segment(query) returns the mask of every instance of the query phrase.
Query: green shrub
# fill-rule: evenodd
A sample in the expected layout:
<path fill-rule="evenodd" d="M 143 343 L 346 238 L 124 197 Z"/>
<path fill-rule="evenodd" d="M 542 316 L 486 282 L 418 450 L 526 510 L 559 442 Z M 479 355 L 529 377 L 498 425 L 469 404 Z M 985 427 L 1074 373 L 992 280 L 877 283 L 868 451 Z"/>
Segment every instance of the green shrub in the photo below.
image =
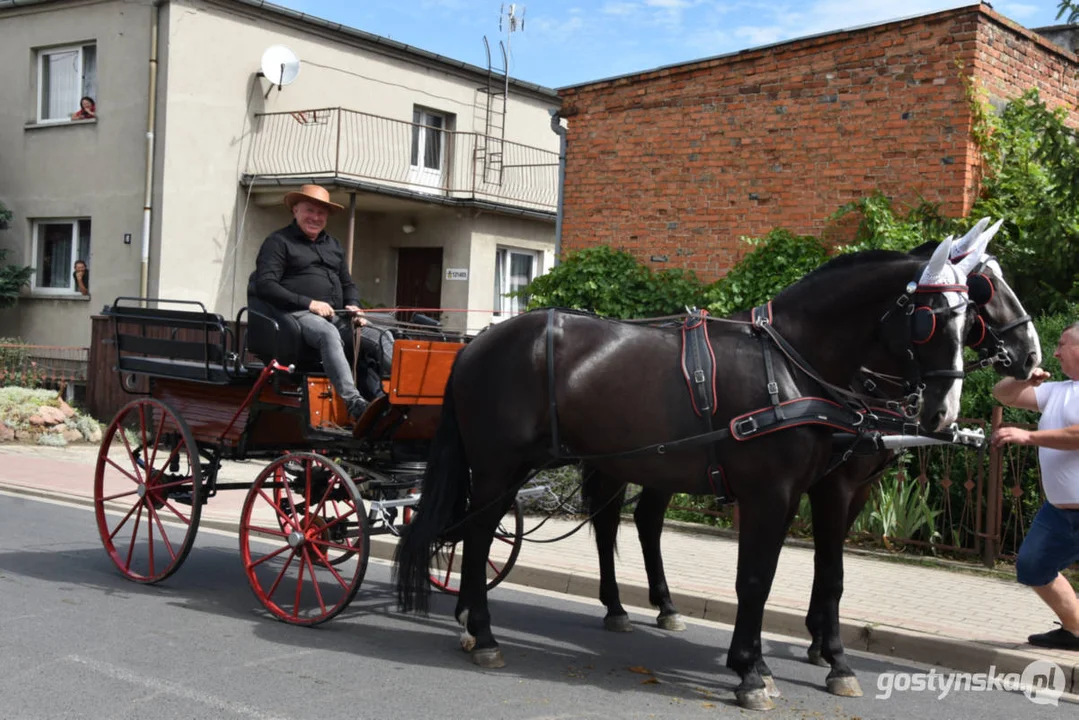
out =
<path fill-rule="evenodd" d="M 814 236 L 800 236 L 783 229 L 774 229 L 762 238 L 741 238 L 742 242 L 750 245 L 754 248 L 728 271 L 727 275 L 707 290 L 705 298 L 709 312 L 721 317 L 762 304 L 827 260 L 827 248 Z"/>
<path fill-rule="evenodd" d="M 680 270 L 663 270 L 656 272 L 638 262 L 630 253 L 603 244 L 573 252 L 560 264 L 512 295 L 528 298 L 528 307 L 559 307 L 590 311 L 603 316 L 622 319 L 655 317 L 685 312 L 686 306 L 700 305 L 704 287 L 693 273 Z"/>

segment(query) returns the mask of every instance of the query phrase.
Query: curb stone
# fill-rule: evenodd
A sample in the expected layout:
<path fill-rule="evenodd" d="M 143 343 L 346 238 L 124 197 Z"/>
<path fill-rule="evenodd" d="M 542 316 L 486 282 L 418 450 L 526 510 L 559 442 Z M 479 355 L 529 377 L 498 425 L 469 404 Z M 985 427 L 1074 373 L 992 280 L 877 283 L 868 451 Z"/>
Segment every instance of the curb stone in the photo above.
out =
<path fill-rule="evenodd" d="M 1031 663 L 1045 658 L 1015 647 L 1001 647 L 978 642 L 950 638 L 899 628 L 841 619 L 841 636 L 846 649 L 963 672 L 984 673 L 994 666 L 998 674 L 1021 673 Z M 598 580 L 594 576 L 533 566 L 517 561 L 507 583 L 594 599 L 598 598 Z M 729 625 L 735 624 L 737 601 L 700 594 L 672 592 L 672 599 L 683 615 Z M 775 607 L 765 607 L 763 629 L 769 633 L 786 636 L 798 642 L 806 642 L 804 612 Z M 93 507 L 93 499 L 85 496 L 63 494 L 1 481 L 0 489 L 17 494 Z M 1079 704 L 1079 666 L 1079 653 L 1074 663 L 1059 664 L 1066 680 L 1063 702 Z M 647 586 L 620 581 L 620 591 L 624 604 L 639 608 L 650 608 Z M 371 539 L 371 557 L 391 561 L 397 542 L 393 536 L 376 536 Z M 239 520 L 210 516 L 200 518 L 200 526 L 232 533 L 238 532 Z"/>

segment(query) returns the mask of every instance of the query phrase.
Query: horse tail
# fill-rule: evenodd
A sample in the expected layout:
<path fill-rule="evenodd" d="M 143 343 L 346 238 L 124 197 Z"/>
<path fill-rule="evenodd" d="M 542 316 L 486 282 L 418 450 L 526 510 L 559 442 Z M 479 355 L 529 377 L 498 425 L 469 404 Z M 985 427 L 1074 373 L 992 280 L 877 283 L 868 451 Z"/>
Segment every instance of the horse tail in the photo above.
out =
<path fill-rule="evenodd" d="M 444 396 L 440 421 L 433 439 L 423 480 L 421 495 L 412 520 L 404 529 L 394 557 L 398 602 L 401 611 L 427 613 L 430 593 L 429 576 L 429 563 L 445 530 L 457 524 L 466 516 L 470 471 L 456 413 L 453 389 L 453 379 L 456 366 L 456 361 L 448 379 Z"/>

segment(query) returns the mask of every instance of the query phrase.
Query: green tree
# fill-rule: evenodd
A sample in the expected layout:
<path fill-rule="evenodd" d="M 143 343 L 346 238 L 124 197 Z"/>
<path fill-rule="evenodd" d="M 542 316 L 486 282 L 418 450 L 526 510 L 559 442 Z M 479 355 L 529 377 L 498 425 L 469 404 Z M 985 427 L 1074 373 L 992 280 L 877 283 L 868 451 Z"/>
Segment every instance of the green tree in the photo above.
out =
<path fill-rule="evenodd" d="M 1075 251 L 1079 241 L 1079 135 L 1065 124 L 1067 114 L 1063 107 L 1050 111 L 1034 89 L 1008 103 L 998 117 L 988 112 L 975 113 L 985 127 L 974 131 L 980 141 L 985 171 L 980 194 L 971 213 L 972 217 L 1005 218 L 1005 222 L 992 244 L 1008 273 L 1012 286 L 1032 314 L 1061 312 L 1079 298 L 1079 256 Z"/>
<path fill-rule="evenodd" d="M 27 266 L 23 267 L 6 262 L 8 250 L 0 247 L 0 309 L 11 307 L 15 305 L 19 299 L 21 288 L 28 284 L 35 268 Z M 13 213 L 0 202 L 0 231 L 8 228 Z"/>
<path fill-rule="evenodd" d="M 1060 0 L 1058 7 L 1058 13 L 1056 17 L 1057 21 L 1067 13 L 1066 24 L 1075 24 L 1079 18 L 1079 3 L 1072 2 L 1071 0 Z"/>

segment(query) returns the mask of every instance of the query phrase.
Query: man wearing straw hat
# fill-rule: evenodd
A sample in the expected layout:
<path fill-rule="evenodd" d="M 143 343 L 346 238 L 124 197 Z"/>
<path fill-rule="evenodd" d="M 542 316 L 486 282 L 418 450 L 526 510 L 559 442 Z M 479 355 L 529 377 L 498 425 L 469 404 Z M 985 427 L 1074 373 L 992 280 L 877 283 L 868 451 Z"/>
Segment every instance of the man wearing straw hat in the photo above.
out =
<path fill-rule="evenodd" d="M 263 243 L 256 260 L 255 289 L 260 298 L 282 311 L 290 313 L 298 320 L 304 342 L 317 350 L 330 381 L 347 406 L 351 417 L 358 419 L 369 404 L 356 387 L 345 351 L 342 333 L 350 330 L 350 321 L 337 313 L 341 310 L 351 316 L 351 325 L 361 326 L 361 350 L 369 353 L 381 347 L 383 367 L 388 368 L 392 355 L 393 339 L 390 333 L 370 328 L 359 306 L 359 293 L 347 267 L 344 253 L 338 241 L 325 231 L 329 214 L 344 209 L 341 205 L 331 202 L 328 190 L 318 185 L 309 184 L 284 196 L 284 202 L 295 217 L 291 224 L 270 234 Z"/>

